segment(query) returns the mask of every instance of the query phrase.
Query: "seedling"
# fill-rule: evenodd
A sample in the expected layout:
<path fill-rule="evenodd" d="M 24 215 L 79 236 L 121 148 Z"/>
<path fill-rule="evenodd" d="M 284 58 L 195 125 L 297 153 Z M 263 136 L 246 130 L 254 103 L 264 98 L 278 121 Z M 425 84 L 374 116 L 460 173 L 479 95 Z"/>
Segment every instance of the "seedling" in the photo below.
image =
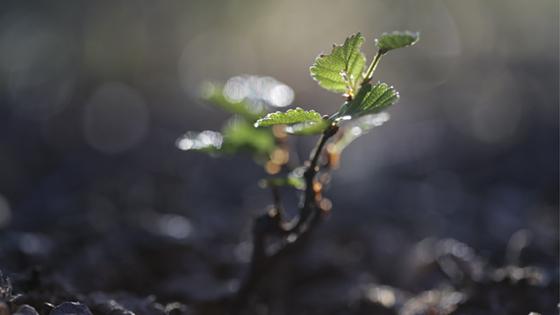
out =
<path fill-rule="evenodd" d="M 383 56 L 393 50 L 413 45 L 418 41 L 419 33 L 403 32 L 384 33 L 375 43 L 377 52 L 367 67 L 365 55 L 360 51 L 365 39 L 360 33 L 348 37 L 342 45 L 335 45 L 330 53 L 319 55 L 309 70 L 311 75 L 320 86 L 330 91 L 341 94 L 345 100 L 338 111 L 329 115 L 324 115 L 312 110 L 305 110 L 299 107 L 285 111 L 270 112 L 270 103 L 286 103 L 278 100 L 278 91 L 289 92 L 286 86 L 271 78 L 240 77 L 224 87 L 209 83 L 204 90 L 203 96 L 208 101 L 234 114 L 221 131 L 188 132 L 176 142 L 180 149 L 205 152 L 213 155 L 230 154 L 247 151 L 252 154 L 256 162 L 262 164 L 269 177 L 260 180 L 260 187 L 272 190 L 273 204 L 266 212 L 255 219 L 253 230 L 253 251 L 248 272 L 231 302 L 232 313 L 240 313 L 261 280 L 271 269 L 276 261 L 304 243 L 310 233 L 331 209 L 331 202 L 322 196 L 322 191 L 328 180 L 328 172 L 338 166 L 340 154 L 352 141 L 388 120 L 389 116 L 384 111 L 399 100 L 399 94 L 395 88 L 383 82 L 371 83 L 375 70 Z M 288 135 L 301 136 L 320 135 L 319 139 L 308 160 L 301 166 L 293 166 L 290 161 L 291 152 L 286 139 Z M 284 212 L 279 187 L 288 186 L 300 191 L 301 199 L 298 214 L 295 218 L 288 219 Z M 273 88 L 276 94 L 264 93 L 263 87 Z"/>

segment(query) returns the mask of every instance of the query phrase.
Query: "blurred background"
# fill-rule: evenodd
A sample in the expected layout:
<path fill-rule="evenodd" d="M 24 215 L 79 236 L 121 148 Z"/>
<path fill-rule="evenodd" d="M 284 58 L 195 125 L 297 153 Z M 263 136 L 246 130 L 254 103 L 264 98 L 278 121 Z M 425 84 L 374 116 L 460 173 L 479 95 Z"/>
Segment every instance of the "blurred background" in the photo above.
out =
<path fill-rule="evenodd" d="M 558 1 L 438 1 L 229 1 L 3 1 L 0 5 L 0 270 L 17 280 L 36 267 L 68 289 L 85 293 L 122 291 L 184 301 L 209 299 L 234 290 L 249 258 L 251 221 L 270 203 L 269 193 L 255 184 L 265 173 L 247 156 L 216 158 L 176 149 L 175 140 L 188 130 L 218 129 L 229 115 L 202 103 L 197 96 L 201 84 L 207 80 L 225 82 L 234 75 L 249 74 L 271 76 L 293 88 L 295 97 L 292 104 L 324 113 L 335 112 L 343 99 L 320 88 L 308 73 L 314 58 L 355 31 L 366 35 L 365 53 L 370 59 L 374 53 L 373 38 L 386 31 L 403 30 L 421 31 L 421 40 L 416 46 L 391 53 L 382 60 L 374 78 L 397 86 L 402 100 L 389 110 L 391 120 L 355 142 L 345 152 L 326 195 L 333 201 L 333 211 L 289 278 L 271 281 L 270 295 L 289 304 L 266 304 L 273 310 L 325 313 L 335 302 L 348 308 L 357 288 L 385 285 L 414 294 L 440 287 L 445 272 L 420 269 L 431 250 L 447 246 L 463 255 L 467 249 L 490 266 L 538 266 L 549 276 L 542 302 L 536 298 L 526 303 L 532 310 L 554 311 L 558 296 L 558 153 L 559 50 Z M 292 140 L 302 157 L 312 148 L 313 140 Z"/>

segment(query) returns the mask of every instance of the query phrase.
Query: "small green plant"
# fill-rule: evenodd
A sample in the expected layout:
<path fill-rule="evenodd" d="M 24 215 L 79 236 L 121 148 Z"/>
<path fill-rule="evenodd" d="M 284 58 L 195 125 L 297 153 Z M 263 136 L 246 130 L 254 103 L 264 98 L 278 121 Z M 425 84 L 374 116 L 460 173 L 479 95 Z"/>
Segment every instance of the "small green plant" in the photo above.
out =
<path fill-rule="evenodd" d="M 268 211 L 255 219 L 253 231 L 253 251 L 249 269 L 235 296 L 231 301 L 232 313 L 239 313 L 244 307 L 260 281 L 279 259 L 303 244 L 312 230 L 331 209 L 331 202 L 322 196 L 323 187 L 327 184 L 329 171 L 337 167 L 340 155 L 348 144 L 371 129 L 384 123 L 390 117 L 383 111 L 399 100 L 399 94 L 395 88 L 383 82 L 372 83 L 373 74 L 383 56 L 393 50 L 413 45 L 418 41 L 418 33 L 404 32 L 383 33 L 375 42 L 377 52 L 368 66 L 361 50 L 365 40 L 360 33 L 348 37 L 342 45 L 334 45 L 330 54 L 320 54 L 310 68 L 311 75 L 324 89 L 344 95 L 344 102 L 338 111 L 329 115 L 323 115 L 313 110 L 305 110 L 299 107 L 285 111 L 270 112 L 271 105 L 286 105 L 290 89 L 273 79 L 248 76 L 235 78 L 223 86 L 208 83 L 202 96 L 211 103 L 233 114 L 221 131 L 188 132 L 176 143 L 182 150 L 195 150 L 216 155 L 237 153 L 243 151 L 250 152 L 257 163 L 262 164 L 268 176 L 260 181 L 260 187 L 272 190 L 273 204 Z M 293 165 L 290 160 L 291 153 L 287 140 L 288 135 L 304 136 L 321 135 L 308 160 L 301 166 Z M 285 216 L 279 189 L 283 186 L 291 187 L 302 192 L 298 215 L 290 219 Z"/>

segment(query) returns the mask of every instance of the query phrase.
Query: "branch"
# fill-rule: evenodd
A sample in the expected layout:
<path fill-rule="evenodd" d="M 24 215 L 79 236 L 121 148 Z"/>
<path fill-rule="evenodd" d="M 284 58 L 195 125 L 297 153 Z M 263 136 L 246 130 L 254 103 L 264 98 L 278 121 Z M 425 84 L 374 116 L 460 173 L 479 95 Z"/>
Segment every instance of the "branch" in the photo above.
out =
<path fill-rule="evenodd" d="M 306 185 L 301 208 L 296 222 L 289 227 L 283 220 L 280 211 L 270 211 L 256 218 L 253 227 L 253 252 L 247 274 L 236 294 L 233 298 L 231 306 L 231 315 L 239 315 L 245 307 L 253 291 L 267 271 L 283 257 L 301 247 L 309 237 L 310 233 L 318 224 L 322 216 L 320 187 L 318 190 L 315 178 L 320 169 L 319 162 L 326 143 L 338 130 L 338 125 L 332 124 L 323 132 L 320 138 L 304 173 L 304 178 Z M 279 236 L 282 246 L 273 253 L 267 253 L 266 243 L 270 236 Z"/>
<path fill-rule="evenodd" d="M 291 232 L 300 232 L 310 215 L 314 212 L 319 209 L 318 200 L 320 191 L 315 191 L 315 177 L 319 171 L 319 159 L 326 143 L 331 137 L 335 135 L 339 127 L 333 124 L 328 127 L 321 136 L 317 145 L 314 151 L 312 159 L 304 173 L 304 178 L 306 186 L 305 191 L 303 205 L 301 209 L 300 217 Z"/>

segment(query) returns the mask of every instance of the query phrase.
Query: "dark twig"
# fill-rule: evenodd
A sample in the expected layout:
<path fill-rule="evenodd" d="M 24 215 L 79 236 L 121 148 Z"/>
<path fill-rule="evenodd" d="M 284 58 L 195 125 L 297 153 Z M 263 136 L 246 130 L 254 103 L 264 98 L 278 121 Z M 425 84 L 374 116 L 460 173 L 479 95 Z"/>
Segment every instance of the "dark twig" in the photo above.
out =
<path fill-rule="evenodd" d="M 307 167 L 304 173 L 304 178 L 306 186 L 303 203 L 301 210 L 300 217 L 292 232 L 296 232 L 300 230 L 307 221 L 311 213 L 319 209 L 317 195 L 318 191 L 315 191 L 315 177 L 319 171 L 319 159 L 326 143 L 331 137 L 335 135 L 338 130 L 338 126 L 334 125 L 330 125 L 324 132 L 319 140 L 318 144 L 314 151 L 313 156 L 310 163 Z"/>
<path fill-rule="evenodd" d="M 306 186 L 299 215 L 295 223 L 288 229 L 282 217 L 278 192 L 273 191 L 275 209 L 256 218 L 253 227 L 253 252 L 248 272 L 232 301 L 231 308 L 231 314 L 235 315 L 241 313 L 261 279 L 281 258 L 296 250 L 304 244 L 311 232 L 319 224 L 323 211 L 320 205 L 321 197 L 320 188 L 315 179 L 320 170 L 319 161 L 326 143 L 338 130 L 338 125 L 332 124 L 322 134 L 303 175 Z M 280 236 L 280 248 L 271 253 L 267 253 L 266 243 L 271 236 Z"/>

